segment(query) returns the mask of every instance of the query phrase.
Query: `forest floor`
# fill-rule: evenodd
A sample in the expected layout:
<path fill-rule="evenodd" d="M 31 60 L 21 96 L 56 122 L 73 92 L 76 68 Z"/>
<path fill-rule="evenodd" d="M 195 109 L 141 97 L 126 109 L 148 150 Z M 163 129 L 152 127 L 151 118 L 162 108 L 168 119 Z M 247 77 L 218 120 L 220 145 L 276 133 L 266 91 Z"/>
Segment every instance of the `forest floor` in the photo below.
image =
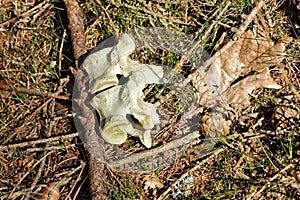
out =
<path fill-rule="evenodd" d="M 72 94 L 76 70 L 66 8 L 63 0 L 0 0 L 0 163 L 0 199 L 43 199 L 37 195 L 43 193 L 45 198 L 56 199 L 48 190 L 52 189 L 60 195 L 60 199 L 90 199 L 89 188 L 87 153 L 74 125 L 72 110 Z M 249 96 L 250 104 L 230 111 L 226 119 L 230 124 L 227 131 L 221 135 L 217 143 L 211 151 L 204 156 L 197 156 L 197 152 L 201 145 L 201 139 L 192 145 L 187 152 L 170 164 L 152 171 L 137 174 L 111 168 L 107 166 L 105 183 L 108 199 L 300 199 L 300 54 L 300 1 L 266 0 L 245 28 L 254 32 L 263 29 L 274 43 L 286 40 L 284 54 L 281 62 L 268 67 L 275 82 L 282 87 L 278 89 L 256 88 Z M 90 0 L 78 2 L 83 12 L 86 45 L 88 52 L 111 36 L 139 27 L 160 27 L 182 33 L 203 45 L 211 57 L 234 38 L 236 32 L 259 3 L 258 1 L 208 0 L 183 0 L 147 1 L 113 0 L 109 1 Z M 152 63 L 160 63 L 174 68 L 181 58 L 168 51 L 145 51 L 143 55 L 135 54 L 135 59 Z M 121 147 L 140 150 L 144 149 L 136 139 L 131 139 Z M 170 101 L 167 110 L 171 113 L 177 109 L 175 102 Z M 186 63 L 177 70 L 185 74 L 189 68 Z M 157 137 L 159 141 L 165 138 Z"/>

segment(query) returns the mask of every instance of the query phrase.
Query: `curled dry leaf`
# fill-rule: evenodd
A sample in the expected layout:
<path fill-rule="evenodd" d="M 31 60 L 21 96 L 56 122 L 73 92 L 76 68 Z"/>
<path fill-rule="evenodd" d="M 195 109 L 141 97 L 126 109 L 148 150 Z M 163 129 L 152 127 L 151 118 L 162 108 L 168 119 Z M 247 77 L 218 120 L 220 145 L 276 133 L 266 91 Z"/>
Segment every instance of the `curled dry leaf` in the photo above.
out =
<path fill-rule="evenodd" d="M 226 96 L 227 101 L 222 103 L 233 104 L 249 105 L 249 95 L 254 90 L 258 88 L 272 88 L 277 89 L 281 87 L 271 78 L 268 67 L 277 65 L 282 60 L 285 47 L 285 42 L 279 42 L 275 45 L 273 41 L 265 37 L 255 37 L 252 31 L 249 30 L 244 33 L 239 40 L 238 40 L 224 52 L 217 52 L 211 59 L 212 62 L 208 69 L 201 69 L 206 71 L 199 71 L 193 74 L 187 79 L 193 83 L 193 84 L 199 92 L 200 96 L 199 103 L 206 105 L 210 105 L 209 97 L 202 97 L 210 94 L 202 91 L 208 91 L 210 90 L 203 85 L 203 74 L 210 78 L 205 80 L 211 83 L 208 85 L 216 85 L 218 94 L 221 96 Z M 256 74 L 247 76 L 249 72 L 256 72 Z M 213 79 L 215 77 L 220 77 L 221 80 Z M 238 81 L 241 77 L 248 76 L 247 77 Z"/>
<path fill-rule="evenodd" d="M 159 179 L 155 177 L 148 175 L 143 179 L 145 181 L 144 186 L 144 190 L 147 191 L 147 190 L 152 189 L 152 195 L 155 196 L 156 196 L 157 192 L 157 189 L 160 189 L 164 187 L 163 183 L 161 183 Z"/>
<path fill-rule="evenodd" d="M 161 183 L 159 179 L 155 177 L 147 175 L 143 180 L 145 181 L 144 186 L 145 184 L 144 188 L 145 190 L 152 189 L 156 189 L 156 188 L 160 189 L 164 187 L 163 183 Z"/>
<path fill-rule="evenodd" d="M 258 88 L 264 88 L 277 89 L 282 88 L 272 78 L 268 67 L 277 65 L 283 58 L 283 53 L 285 49 L 285 41 L 281 40 L 276 44 L 271 40 L 265 36 L 255 37 L 252 31 L 247 31 L 225 51 L 219 51 L 208 61 L 211 63 L 208 68 L 200 67 L 199 71 L 190 75 L 187 80 L 191 82 L 198 91 L 199 101 L 199 105 L 210 106 L 212 103 L 209 91 L 210 92 L 218 92 L 220 103 L 226 107 L 230 104 L 234 110 L 235 109 L 250 105 L 249 95 L 254 90 Z M 206 133 L 210 123 L 211 123 L 209 119 L 202 119 L 201 126 L 203 132 Z M 226 123 L 223 128 L 223 132 L 228 132 L 230 128 L 230 123 Z M 216 88 L 209 88 L 203 83 L 203 79 L 208 85 L 212 85 Z M 252 71 L 252 75 L 248 74 Z"/>
<path fill-rule="evenodd" d="M 47 187 L 45 187 L 35 199 L 36 200 L 59 200 L 60 196 L 59 188 L 58 188 L 56 183 L 54 182 L 52 182 L 48 184 Z"/>
<path fill-rule="evenodd" d="M 249 76 L 230 87 L 227 91 L 227 102 L 231 104 L 236 104 L 241 105 L 239 104 L 245 105 L 249 105 L 250 101 L 248 95 L 252 93 L 252 91 L 258 88 L 262 88 L 279 89 L 282 87 L 276 83 L 272 78 L 270 74 L 268 67 L 261 72 L 261 73 Z"/>

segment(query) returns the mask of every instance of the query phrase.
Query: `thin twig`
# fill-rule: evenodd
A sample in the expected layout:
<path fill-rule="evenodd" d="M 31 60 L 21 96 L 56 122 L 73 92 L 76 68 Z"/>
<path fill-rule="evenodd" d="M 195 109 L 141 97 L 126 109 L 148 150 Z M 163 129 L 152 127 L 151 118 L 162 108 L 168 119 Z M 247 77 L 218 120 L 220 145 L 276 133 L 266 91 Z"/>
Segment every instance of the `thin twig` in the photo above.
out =
<path fill-rule="evenodd" d="M 207 67 L 217 59 L 219 58 L 219 56 L 229 49 L 236 41 L 246 30 L 248 26 L 256 15 L 259 10 L 260 10 L 264 3 L 264 0 L 260 0 L 247 17 L 246 19 L 239 28 L 234 35 L 232 40 L 226 43 L 214 56 L 205 63 L 205 66 L 202 67 L 197 69 L 196 71 L 189 75 L 188 79 L 194 79 L 191 77 L 197 76 L 197 75 L 199 72 Z"/>
<path fill-rule="evenodd" d="M 268 186 L 270 182 L 275 181 L 273 180 L 277 179 L 277 177 L 285 171 L 289 169 L 289 168 L 293 166 L 293 164 L 290 164 L 288 165 L 284 168 L 278 172 L 278 173 L 268 180 L 266 184 L 258 191 L 256 193 L 252 193 L 247 199 L 248 200 L 257 199 L 261 194 Z"/>
<path fill-rule="evenodd" d="M 44 159 L 41 163 L 36 175 L 31 185 L 30 189 L 27 193 L 25 199 L 26 200 L 28 200 L 30 197 L 33 189 L 35 188 L 38 181 L 41 177 L 45 165 L 46 159 Z M 53 129 L 54 121 L 52 120 L 50 120 L 46 136 L 49 137 L 51 137 L 52 127 Z M 53 116 L 55 105 L 55 99 L 52 99 L 52 101 L 49 107 L 50 107 L 50 118 L 54 117 Z M 49 143 L 46 143 L 46 147 L 50 146 L 49 145 Z M 47 152 L 45 149 L 44 154 L 48 153 Z"/>
<path fill-rule="evenodd" d="M 283 79 L 287 84 L 290 89 L 295 95 L 298 100 L 299 102 L 300 100 L 300 95 L 296 89 L 295 88 L 295 87 L 291 82 L 287 75 L 287 73 L 282 66 L 280 69 L 280 71 L 283 77 Z"/>
<path fill-rule="evenodd" d="M 201 166 L 212 158 L 225 150 L 227 148 L 221 148 L 223 149 L 219 149 L 212 152 L 210 152 L 210 156 L 209 156 L 205 159 L 200 162 L 194 167 L 186 172 L 187 173 L 182 174 L 180 178 L 175 181 L 164 193 L 162 193 L 158 199 L 158 200 L 162 200 L 167 196 L 169 192 L 173 190 L 177 184 L 185 178 L 192 172 L 197 170 L 202 167 L 204 166 Z"/>
<path fill-rule="evenodd" d="M 114 30 L 116 35 L 120 34 L 119 33 L 119 31 L 116 27 L 113 21 L 110 16 L 107 12 L 107 10 L 102 4 L 100 0 L 96 0 L 96 2 L 100 5 L 101 9 L 102 9 L 109 20 L 109 24 Z"/>
<path fill-rule="evenodd" d="M 65 40 L 66 36 L 67 36 L 66 31 L 67 30 L 64 30 L 61 41 L 61 43 L 59 51 L 59 62 L 58 66 L 59 74 L 61 73 L 61 65 L 63 58 L 63 53 L 62 53 Z"/>
<path fill-rule="evenodd" d="M 159 147 L 144 151 L 139 153 L 133 154 L 132 155 L 116 161 L 110 162 L 109 165 L 113 167 L 116 166 L 121 166 L 131 162 L 133 162 L 133 163 L 141 159 L 144 159 L 151 156 L 156 155 L 160 153 L 165 152 L 171 149 L 182 146 L 183 145 L 189 144 L 191 140 L 199 137 L 199 135 L 198 131 L 193 132 L 181 138 L 173 140 Z"/>
<path fill-rule="evenodd" d="M 32 25 L 35 24 L 36 20 L 43 15 L 43 14 L 49 7 L 53 7 L 53 5 L 49 3 L 47 3 L 47 4 L 43 6 L 41 10 L 36 14 L 34 15 L 32 21 L 30 21 L 30 26 L 34 26 Z"/>
<path fill-rule="evenodd" d="M 85 164 L 82 160 L 81 163 L 81 168 L 82 166 L 81 170 L 74 183 L 73 186 L 65 199 L 69 199 L 70 197 L 70 196 L 75 188 L 77 184 L 81 178 L 83 171 L 85 167 Z"/>
<path fill-rule="evenodd" d="M 40 111 L 51 102 L 52 99 L 48 99 L 45 103 L 38 107 L 30 116 L 25 119 L 24 123 L 15 130 L 15 132 L 10 135 L 9 136 L 2 144 L 6 144 L 7 143 L 14 137 L 20 133 L 24 126 L 28 124 L 36 114 Z M 1 146 L 0 149 L 1 151 Z"/>
<path fill-rule="evenodd" d="M 213 28 L 218 22 L 220 18 L 228 9 L 231 4 L 231 2 L 227 2 L 226 6 L 224 7 L 220 13 L 216 18 L 216 19 L 205 32 L 201 39 L 197 41 L 195 45 L 191 48 L 187 54 L 187 56 L 191 55 L 191 54 L 195 49 L 196 48 L 204 41 L 205 41 L 208 36 L 211 32 Z M 185 60 L 187 60 L 187 58 L 186 56 L 182 56 L 181 60 L 178 62 L 174 68 L 175 72 L 176 70 L 177 72 L 182 65 Z M 217 15 L 219 10 L 213 14 L 213 16 Z"/>
<path fill-rule="evenodd" d="M 2 146 L 0 146 L 0 150 L 7 150 L 13 148 L 22 148 L 28 146 L 44 143 L 52 142 L 55 141 L 68 139 L 76 137 L 80 134 L 77 133 L 73 133 L 68 135 L 63 135 L 49 138 L 41 139 L 33 141 L 24 142 L 15 144 L 11 144 Z"/>
<path fill-rule="evenodd" d="M 3 27 L 5 26 L 11 22 L 15 21 L 13 20 L 21 19 L 19 18 L 25 17 L 29 15 L 36 10 L 42 8 L 45 4 L 49 3 L 49 0 L 44 0 L 46 1 L 43 1 L 37 5 L 30 9 L 24 12 L 18 16 L 10 19 L 6 21 L 1 24 L 0 23 L 0 28 L 1 26 Z"/>
<path fill-rule="evenodd" d="M 79 193 L 83 185 L 86 181 L 88 178 L 88 177 L 87 175 L 79 186 L 75 194 L 74 195 L 73 200 L 76 200 Z"/>
<path fill-rule="evenodd" d="M 52 153 L 54 152 L 52 151 L 49 152 L 45 155 L 30 168 L 31 169 L 27 171 L 24 175 L 18 182 L 14 187 L 10 193 L 10 196 L 9 194 L 8 199 L 10 199 L 16 189 L 26 177 L 27 176 L 28 176 L 30 172 L 34 169 L 35 169 L 35 167 L 41 163 L 44 159 Z"/>
<path fill-rule="evenodd" d="M 14 91 L 24 93 L 35 95 L 46 97 L 49 97 L 59 99 L 66 100 L 70 100 L 70 97 L 66 96 L 64 96 L 49 92 L 45 92 L 35 89 L 23 88 L 19 88 L 11 86 L 8 86 L 0 85 L 0 90 L 10 91 Z"/>
<path fill-rule="evenodd" d="M 260 0 L 257 4 L 253 9 L 249 15 L 248 15 L 246 19 L 239 28 L 236 32 L 233 37 L 235 39 L 239 38 L 246 30 L 248 26 L 252 21 L 253 19 L 264 4 L 265 2 L 264 0 Z"/>
<path fill-rule="evenodd" d="M 55 146 L 43 147 L 29 148 L 25 150 L 28 152 L 33 152 L 46 151 L 55 150 L 66 149 L 70 147 L 74 147 L 77 145 L 75 144 L 71 144 L 69 145 L 59 145 Z"/>

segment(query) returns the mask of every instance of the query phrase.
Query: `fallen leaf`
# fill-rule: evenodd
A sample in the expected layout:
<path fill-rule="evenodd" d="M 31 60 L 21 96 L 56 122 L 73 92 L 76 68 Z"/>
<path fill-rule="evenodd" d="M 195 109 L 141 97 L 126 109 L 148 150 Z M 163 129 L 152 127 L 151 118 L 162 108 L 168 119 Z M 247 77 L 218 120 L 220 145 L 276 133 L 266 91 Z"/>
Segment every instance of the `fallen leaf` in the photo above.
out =
<path fill-rule="evenodd" d="M 47 187 L 45 187 L 35 199 L 38 200 L 59 200 L 60 196 L 59 188 L 58 188 L 56 183 L 54 182 L 52 182 L 48 184 Z"/>
<path fill-rule="evenodd" d="M 258 88 L 268 88 L 279 89 L 280 87 L 271 77 L 268 67 L 277 65 L 283 58 L 283 54 L 285 47 L 285 41 L 279 41 L 276 45 L 269 38 L 263 37 L 255 37 L 252 31 L 248 30 L 240 38 L 224 51 L 217 52 L 210 60 L 213 61 L 207 69 L 200 69 L 195 73 L 191 74 L 188 78 L 192 83 L 199 93 L 199 102 L 202 105 L 211 105 L 211 100 L 207 91 L 213 90 L 203 83 L 203 79 L 207 85 L 214 86 L 216 91 L 220 96 L 222 100 L 227 99 L 224 103 L 231 104 L 231 103 L 245 105 L 249 105 L 250 101 L 248 95 L 252 93 L 252 91 Z M 247 76 L 251 72 L 257 72 L 255 74 Z M 246 76 L 244 79 L 240 78 Z"/>
<path fill-rule="evenodd" d="M 283 53 L 285 49 L 285 45 L 288 41 L 288 39 L 281 39 L 276 45 L 268 36 L 255 36 L 253 32 L 249 30 L 242 34 L 241 37 L 230 46 L 219 51 L 208 61 L 206 67 L 201 67 L 187 78 L 187 82 L 191 82 L 196 89 L 198 97 L 199 97 L 198 102 L 201 106 L 207 106 L 209 107 L 216 104 L 216 102 L 223 107 L 229 108 L 229 105 L 235 110 L 242 108 L 246 106 L 250 105 L 249 95 L 257 88 L 264 88 L 277 89 L 282 88 L 272 78 L 268 67 L 277 65 L 283 58 Z M 212 123 L 212 119 L 210 117 L 205 117 L 200 120 L 200 127 L 205 135 L 212 131 L 208 130 Z M 230 122 L 223 124 L 223 128 L 220 124 L 216 129 L 223 129 L 224 134 L 228 133 L 230 129 Z"/>
<path fill-rule="evenodd" d="M 156 189 L 156 188 L 160 189 L 164 187 L 163 183 L 161 183 L 159 179 L 152 176 L 148 176 L 150 175 L 144 177 L 146 178 L 142 179 L 145 181 L 144 186 L 145 184 L 144 189 L 147 190 L 150 188 L 151 189 Z"/>
<path fill-rule="evenodd" d="M 231 104 L 242 105 L 249 105 L 250 103 L 249 96 L 252 92 L 254 90 L 258 88 L 281 89 L 280 88 L 282 87 L 276 83 L 272 78 L 270 75 L 269 68 L 265 68 L 260 74 L 257 74 L 249 76 L 242 80 L 238 82 L 229 88 L 228 87 L 227 94 L 227 102 Z"/>

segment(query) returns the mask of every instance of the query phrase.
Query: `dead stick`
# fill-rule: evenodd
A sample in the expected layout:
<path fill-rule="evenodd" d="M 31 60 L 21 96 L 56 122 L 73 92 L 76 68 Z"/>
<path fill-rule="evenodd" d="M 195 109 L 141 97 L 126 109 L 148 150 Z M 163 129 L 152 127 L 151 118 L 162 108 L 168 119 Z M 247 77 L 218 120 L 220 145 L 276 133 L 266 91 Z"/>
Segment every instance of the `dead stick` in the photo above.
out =
<path fill-rule="evenodd" d="M 38 181 L 41 177 L 45 166 L 46 160 L 47 159 L 43 159 L 38 169 L 35 177 L 32 183 L 31 184 L 30 190 L 27 193 L 24 200 L 29 200 L 33 190 L 36 186 L 38 182 Z M 53 120 L 50 120 L 46 136 L 48 137 L 52 136 L 51 135 L 54 122 Z M 51 104 L 50 102 L 50 112 L 51 112 L 50 116 L 53 116 L 55 105 L 55 100 L 53 97 L 52 102 Z M 46 147 L 50 146 L 48 145 L 50 144 L 46 143 Z M 45 149 L 44 153 L 46 154 L 47 152 Z"/>
<path fill-rule="evenodd" d="M 268 180 L 266 184 L 258 191 L 256 193 L 252 193 L 247 199 L 248 200 L 257 199 L 266 188 L 268 187 L 269 183 L 273 181 L 278 178 L 278 176 L 288 169 L 294 165 L 292 164 L 290 164 L 288 165 L 284 168 L 278 172 L 278 173 Z"/>
<path fill-rule="evenodd" d="M 234 36 L 233 37 L 233 38 L 237 38 L 241 36 L 246 30 L 248 26 L 252 21 L 253 19 L 264 4 L 265 2 L 264 0 L 260 0 L 257 4 L 252 10 L 250 14 L 248 15 L 246 19 L 236 32 Z"/>
<path fill-rule="evenodd" d="M 185 178 L 192 172 L 197 170 L 202 167 L 202 165 L 208 161 L 212 158 L 220 153 L 226 149 L 224 148 L 216 150 L 215 151 L 210 153 L 212 154 L 205 159 L 198 163 L 196 166 L 189 170 L 185 173 L 178 179 L 169 187 L 168 188 L 164 193 L 162 193 L 158 199 L 159 200 L 163 200 L 173 188 L 175 188 L 176 185 Z"/>
<path fill-rule="evenodd" d="M 1 24 L 0 23 L 0 28 L 1 26 L 3 27 L 16 20 L 27 16 L 39 9 L 43 7 L 45 4 L 49 3 L 49 0 L 45 0 L 47 1 L 43 1 L 37 5 L 21 14 L 20 15 L 20 16 L 12 18 L 8 20 Z"/>
<path fill-rule="evenodd" d="M 14 137 L 20 133 L 24 126 L 28 124 L 37 113 L 41 110 L 47 105 L 51 102 L 52 99 L 48 99 L 45 103 L 40 106 L 28 117 L 26 119 L 23 124 L 16 129 L 15 132 L 10 135 L 3 143 L 4 144 L 5 144 L 9 141 Z"/>
<path fill-rule="evenodd" d="M 76 133 L 74 133 L 67 135 L 57 136 L 49 138 L 41 139 L 33 141 L 24 142 L 15 144 L 11 144 L 2 146 L 0 146 L 0 150 L 2 150 L 14 148 L 20 148 L 34 145 L 38 144 L 51 142 L 61 140 L 73 138 L 78 136 L 80 134 Z"/>
<path fill-rule="evenodd" d="M 73 48 L 73 52 L 75 60 L 76 67 L 78 68 L 78 62 L 80 57 L 86 53 L 86 50 L 84 32 L 85 32 L 84 27 L 83 14 L 79 5 L 77 1 L 75 0 L 64 0 L 65 5 L 67 9 L 68 23 L 69 28 L 71 31 L 71 37 Z"/>
<path fill-rule="evenodd" d="M 69 24 L 69 27 L 71 31 L 71 37 L 73 48 L 73 52 L 77 69 L 79 69 L 76 74 L 77 83 L 73 89 L 76 95 L 72 97 L 74 101 L 78 106 L 78 111 L 76 111 L 77 123 L 82 125 L 80 126 L 85 130 L 82 130 L 82 134 L 86 134 L 87 138 L 87 145 L 89 149 L 89 170 L 90 188 L 91 196 L 92 200 L 108 199 L 106 189 L 104 186 L 106 173 L 104 163 L 98 160 L 103 160 L 103 152 L 99 151 L 99 147 L 100 145 L 97 139 L 97 135 L 95 131 L 95 127 L 90 124 L 95 124 L 96 120 L 94 114 L 91 110 L 91 108 L 86 105 L 85 101 L 89 95 L 86 86 L 90 80 L 79 68 L 79 60 L 86 52 L 85 40 L 84 33 L 85 25 L 84 27 L 83 15 L 80 6 L 76 0 L 64 0 L 65 6 L 66 6 Z M 98 153 L 98 157 L 96 156 Z"/>
<path fill-rule="evenodd" d="M 46 155 L 45 155 L 30 168 L 31 169 L 27 171 L 23 177 L 22 175 L 22 177 L 14 187 L 10 193 L 7 199 L 13 199 L 11 198 L 14 193 L 14 192 L 16 189 L 22 182 L 26 177 L 26 175 L 27 177 L 34 168 L 35 170 L 35 167 L 39 164 L 49 155 L 53 153 L 53 151 L 48 152 Z"/>
<path fill-rule="evenodd" d="M 66 96 L 59 95 L 52 93 L 48 92 L 44 92 L 36 89 L 22 88 L 18 88 L 10 86 L 6 86 L 0 85 L 0 90 L 10 91 L 14 91 L 24 93 L 35 95 L 46 97 L 50 97 L 53 98 L 65 100 L 70 100 L 70 98 Z"/>
<path fill-rule="evenodd" d="M 264 0 L 260 0 L 247 17 L 246 19 L 239 28 L 236 32 L 233 37 L 235 39 L 228 42 L 210 59 L 206 62 L 204 66 L 199 68 L 194 72 L 188 76 L 189 81 L 190 80 L 194 79 L 191 77 L 197 76 L 199 72 L 200 72 L 204 69 L 205 69 L 219 57 L 219 55 L 223 54 L 226 51 L 235 43 L 235 40 L 242 35 L 246 30 L 248 26 L 261 8 L 264 4 Z"/>
<path fill-rule="evenodd" d="M 197 47 L 204 41 L 205 41 L 207 37 L 211 32 L 213 28 L 217 23 L 221 17 L 228 9 L 231 4 L 231 2 L 227 2 L 226 6 L 225 6 L 217 17 L 216 19 L 206 31 L 202 38 L 196 42 L 196 44 L 191 48 L 187 54 L 188 55 L 183 56 L 179 62 L 178 62 L 174 68 L 175 71 L 178 71 L 180 67 L 181 67 L 185 60 L 188 60 L 188 58 Z M 218 14 L 219 10 L 212 15 L 214 16 Z"/>
<path fill-rule="evenodd" d="M 138 153 L 132 155 L 116 161 L 109 163 L 109 165 L 113 167 L 117 166 L 121 166 L 125 164 L 133 162 L 133 163 L 138 161 L 138 160 L 147 158 L 160 153 L 165 152 L 171 149 L 172 149 L 185 145 L 189 144 L 191 140 L 192 140 L 199 137 L 199 134 L 197 130 L 196 132 L 190 133 L 187 135 L 181 138 L 173 140 L 159 147 L 155 148 L 145 151 Z"/>

